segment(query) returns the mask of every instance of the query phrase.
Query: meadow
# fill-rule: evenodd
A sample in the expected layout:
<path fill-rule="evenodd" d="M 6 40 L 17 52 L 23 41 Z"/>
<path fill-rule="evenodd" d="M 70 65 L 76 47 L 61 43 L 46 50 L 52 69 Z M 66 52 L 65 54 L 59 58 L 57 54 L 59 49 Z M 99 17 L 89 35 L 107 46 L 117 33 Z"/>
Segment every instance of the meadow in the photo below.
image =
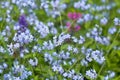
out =
<path fill-rule="evenodd" d="M 120 80 L 120 0 L 0 0 L 0 80 Z"/>

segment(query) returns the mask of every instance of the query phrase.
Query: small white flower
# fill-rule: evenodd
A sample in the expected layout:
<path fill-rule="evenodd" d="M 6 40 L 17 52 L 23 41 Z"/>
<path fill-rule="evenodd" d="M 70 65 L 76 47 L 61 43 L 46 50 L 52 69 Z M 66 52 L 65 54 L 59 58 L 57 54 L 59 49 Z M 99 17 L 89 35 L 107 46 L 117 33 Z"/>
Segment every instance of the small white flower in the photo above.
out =
<path fill-rule="evenodd" d="M 58 67 L 54 65 L 53 68 L 52 66 L 53 71 L 58 71 Z"/>
<path fill-rule="evenodd" d="M 20 44 L 19 43 L 15 43 L 14 46 L 15 50 L 16 49 L 20 47 Z"/>
<path fill-rule="evenodd" d="M 6 69 L 8 66 L 6 63 L 3 63 L 3 67 Z"/>
<path fill-rule="evenodd" d="M 72 51 L 72 46 L 69 45 L 67 49 L 69 50 L 67 51 Z"/>
<path fill-rule="evenodd" d="M 116 25 L 120 25 L 120 19 L 118 18 L 114 18 L 114 24 Z"/>
<path fill-rule="evenodd" d="M 79 52 L 77 48 L 73 48 L 73 52 L 77 54 Z"/>
<path fill-rule="evenodd" d="M 91 77 L 89 78 L 93 79 L 97 78 L 97 74 L 95 70 L 93 69 L 89 69 L 91 70 L 86 71 L 86 76 Z"/>
<path fill-rule="evenodd" d="M 108 21 L 108 19 L 104 17 L 104 19 L 103 17 L 100 21 L 101 24 L 106 25 Z"/>
<path fill-rule="evenodd" d="M 38 59 L 35 57 L 34 59 L 30 59 L 29 62 L 32 66 L 37 66 L 38 62 Z"/>
<path fill-rule="evenodd" d="M 66 73 L 63 73 L 63 76 L 66 77 L 68 76 L 68 73 L 64 72 Z"/>
<path fill-rule="evenodd" d="M 118 30 L 114 27 L 110 28 L 109 28 L 108 32 L 111 34 L 113 34 Z"/>

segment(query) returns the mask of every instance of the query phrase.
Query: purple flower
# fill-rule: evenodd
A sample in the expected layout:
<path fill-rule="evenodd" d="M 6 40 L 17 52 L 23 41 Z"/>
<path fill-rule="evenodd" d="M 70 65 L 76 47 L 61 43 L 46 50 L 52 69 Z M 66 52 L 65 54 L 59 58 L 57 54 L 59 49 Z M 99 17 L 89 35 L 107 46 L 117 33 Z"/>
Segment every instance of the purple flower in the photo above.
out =
<path fill-rule="evenodd" d="M 20 15 L 19 19 L 19 23 L 20 27 L 27 27 L 28 26 L 25 15 L 23 14 L 21 15 Z"/>
<path fill-rule="evenodd" d="M 75 13 L 69 12 L 67 16 L 68 16 L 68 18 L 72 20 L 76 20 L 82 17 L 82 14 L 80 13 L 73 12 Z"/>
<path fill-rule="evenodd" d="M 67 28 L 69 28 L 71 25 L 71 23 L 69 22 L 66 23 Z"/>
<path fill-rule="evenodd" d="M 75 27 L 75 31 L 79 31 L 81 27 L 78 25 L 76 26 Z"/>

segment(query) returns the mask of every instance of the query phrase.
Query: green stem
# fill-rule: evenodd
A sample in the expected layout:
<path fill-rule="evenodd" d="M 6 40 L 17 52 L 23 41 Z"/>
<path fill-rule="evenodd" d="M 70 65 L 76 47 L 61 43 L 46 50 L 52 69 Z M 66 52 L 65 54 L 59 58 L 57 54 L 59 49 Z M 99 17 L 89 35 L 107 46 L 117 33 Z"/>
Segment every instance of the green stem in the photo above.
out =
<path fill-rule="evenodd" d="M 82 56 L 78 58 L 78 60 L 66 71 L 70 71 L 79 61 L 83 58 L 83 55 L 80 55 Z"/>
<path fill-rule="evenodd" d="M 71 28 L 72 24 L 75 24 L 73 23 L 77 20 L 73 20 L 70 25 Z M 67 33 L 69 31 L 67 30 L 66 29 L 64 33 Z"/>
<path fill-rule="evenodd" d="M 63 26 L 62 19 L 61 12 L 59 16 L 60 16 L 60 25 L 61 23 L 62 30 L 63 32 Z"/>

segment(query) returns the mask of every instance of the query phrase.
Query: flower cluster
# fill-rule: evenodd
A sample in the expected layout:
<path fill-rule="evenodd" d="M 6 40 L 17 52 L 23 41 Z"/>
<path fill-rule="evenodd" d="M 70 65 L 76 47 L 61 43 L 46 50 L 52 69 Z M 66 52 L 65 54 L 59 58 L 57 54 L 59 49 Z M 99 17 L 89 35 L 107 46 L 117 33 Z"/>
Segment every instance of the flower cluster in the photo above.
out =
<path fill-rule="evenodd" d="M 31 73 L 33 72 L 26 70 L 26 69 L 24 65 L 19 65 L 18 61 L 15 61 L 13 65 L 14 65 L 11 69 L 11 71 L 9 73 L 5 74 L 4 75 L 4 80 L 12 80 L 10 79 L 17 80 L 22 80 L 26 79 L 33 74 Z"/>
<path fill-rule="evenodd" d="M 62 13 L 67 7 L 68 6 L 64 3 L 61 3 L 60 0 L 54 0 L 48 1 L 40 0 L 41 2 L 40 8 L 44 9 L 44 10 L 48 16 L 52 16 L 53 18 L 57 18 L 56 17 L 61 15 L 61 11 Z M 50 9 L 50 7 L 51 7 L 51 8 Z"/>
<path fill-rule="evenodd" d="M 89 38 L 93 38 L 95 41 L 100 43 L 104 45 L 109 45 L 110 43 L 109 37 L 101 36 L 102 32 L 102 27 L 101 29 L 98 25 L 94 25 L 97 27 L 94 27 L 91 31 L 91 32 L 86 33 L 86 36 Z"/>
<path fill-rule="evenodd" d="M 85 49 L 85 47 L 82 47 L 81 49 L 83 54 L 87 55 L 86 56 L 83 60 L 82 58 L 81 64 L 84 66 L 88 66 L 88 63 L 92 62 L 93 60 L 99 63 L 100 64 L 102 64 L 105 60 L 105 59 L 102 52 L 98 50 L 93 51 L 92 49 Z"/>
<path fill-rule="evenodd" d="M 119 44 L 120 37 L 119 32 L 120 34 L 120 18 L 119 16 L 120 12 L 119 0 L 111 1 L 113 0 L 99 0 L 97 1 L 83 0 L 29 0 L 1 0 L 0 3 L 0 79 L 5 80 L 100 80 L 119 79 L 119 73 L 120 51 L 120 42 Z"/>
<path fill-rule="evenodd" d="M 91 79 L 95 79 L 97 76 L 96 71 L 93 69 L 89 69 L 91 70 L 86 71 L 86 75 L 90 77 Z"/>
<path fill-rule="evenodd" d="M 35 23 L 36 27 L 33 28 L 41 35 L 39 36 L 43 38 L 46 37 L 48 35 L 49 31 L 48 26 L 47 27 L 44 23 L 37 21 Z"/>
<path fill-rule="evenodd" d="M 68 22 L 67 21 L 66 25 L 68 29 L 70 32 L 75 31 L 79 31 L 81 27 L 78 25 L 77 24 L 73 25 L 72 23 Z M 73 13 L 69 12 L 67 16 L 69 16 L 67 17 L 73 21 L 73 22 L 79 19 L 79 17 L 80 19 L 82 15 L 80 14 L 82 13 L 77 13 L 75 12 Z M 73 26 L 74 26 L 74 27 L 73 28 Z"/>

